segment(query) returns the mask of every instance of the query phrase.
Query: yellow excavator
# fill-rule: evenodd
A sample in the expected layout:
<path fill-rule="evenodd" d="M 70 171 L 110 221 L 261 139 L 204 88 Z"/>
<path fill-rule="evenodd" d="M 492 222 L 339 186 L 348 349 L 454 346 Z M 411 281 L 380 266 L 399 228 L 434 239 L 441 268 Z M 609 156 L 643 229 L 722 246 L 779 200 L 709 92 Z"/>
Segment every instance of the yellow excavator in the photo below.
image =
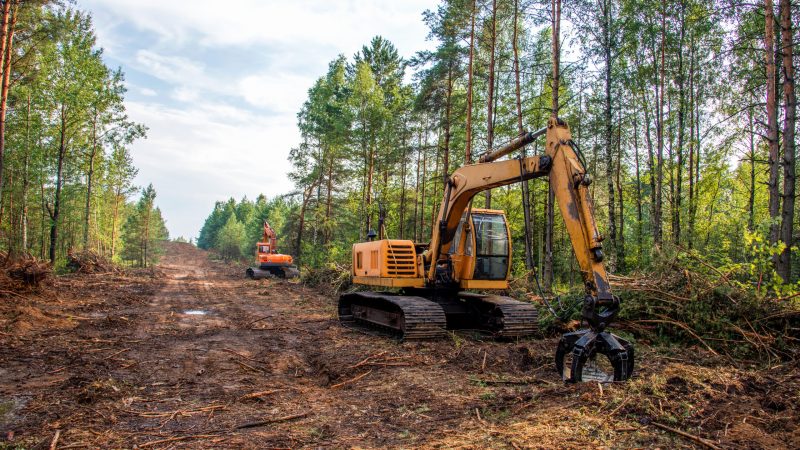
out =
<path fill-rule="evenodd" d="M 365 327 L 390 333 L 405 339 L 425 339 L 445 336 L 448 329 L 482 329 L 500 337 L 514 338 L 532 335 L 537 329 L 537 310 L 532 304 L 488 292 L 508 290 L 511 267 L 511 245 L 509 228 L 504 211 L 473 208 L 472 201 L 475 195 L 485 190 L 546 176 L 558 202 L 583 278 L 586 292 L 581 313 L 589 328 L 562 335 L 556 353 L 556 368 L 565 380 L 575 382 L 589 379 L 622 381 L 629 378 L 633 370 L 634 350 L 629 342 L 605 330 L 620 310 L 620 299 L 612 294 L 603 262 L 602 237 L 597 228 L 588 187 L 591 181 L 578 146 L 572 139 L 568 124 L 554 116 L 543 129 L 522 134 L 508 143 L 481 156 L 478 163 L 460 167 L 448 178 L 439 212 L 428 245 L 400 239 L 380 239 L 354 244 L 352 252 L 352 283 L 382 290 L 345 293 L 339 297 L 338 312 L 340 321 L 347 326 Z M 502 157 L 533 142 L 543 134 L 547 140 L 545 154 L 500 161 Z"/>

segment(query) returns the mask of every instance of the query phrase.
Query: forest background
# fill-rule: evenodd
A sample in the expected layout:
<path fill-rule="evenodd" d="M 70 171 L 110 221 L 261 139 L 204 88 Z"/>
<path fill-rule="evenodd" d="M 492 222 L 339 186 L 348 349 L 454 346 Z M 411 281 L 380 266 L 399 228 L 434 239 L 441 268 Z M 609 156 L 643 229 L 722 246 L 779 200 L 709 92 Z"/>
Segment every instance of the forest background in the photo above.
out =
<path fill-rule="evenodd" d="M 656 1 L 566 0 L 446 0 L 423 16 L 437 49 L 402 59 L 393 44 L 378 35 L 353 56 L 338 55 L 308 92 L 308 97 L 297 117 L 302 139 L 291 152 L 293 190 L 284 196 L 218 202 L 201 229 L 198 246 L 220 250 L 228 258 L 249 257 L 266 218 L 280 233 L 282 251 L 294 254 L 303 267 L 346 266 L 352 246 L 376 226 L 380 210 L 385 210 L 387 237 L 427 241 L 443 194 L 443 181 L 455 169 L 524 131 L 542 128 L 553 110 L 553 24 L 560 24 L 560 74 L 558 115 L 569 123 L 594 178 L 591 188 L 611 271 L 617 274 L 650 273 L 669 261 L 697 258 L 757 296 L 792 296 L 798 289 L 796 194 L 794 73 L 797 6 L 786 0 L 764 2 L 669 0 Z M 512 185 L 475 198 L 475 207 L 489 206 L 507 211 L 514 240 L 514 276 L 524 278 L 527 250 L 547 292 L 582 284 L 561 219 L 552 220 L 552 201 L 546 181 L 529 182 L 531 246 L 525 246 L 521 185 Z M 543 141 L 526 148 L 527 154 L 543 152 Z"/>
<path fill-rule="evenodd" d="M 794 46 L 797 10 L 791 2 L 687 1 L 621 1 L 447 0 L 422 16 L 437 47 L 403 59 L 392 43 L 378 35 L 353 56 L 338 55 L 311 88 L 297 119 L 302 139 L 291 152 L 293 190 L 284 195 L 218 202 L 199 233 L 198 246 L 216 249 L 229 258 L 248 258 L 267 218 L 279 232 L 283 248 L 309 269 L 348 263 L 351 244 L 364 239 L 383 209 L 388 237 L 427 241 L 448 173 L 523 131 L 541 128 L 552 110 L 554 9 L 559 10 L 560 45 L 559 116 L 569 122 L 595 180 L 591 187 L 611 269 L 616 275 L 651 271 L 674 257 L 699 257 L 759 296 L 788 297 L 798 290 L 795 148 Z M 88 14 L 54 1 L 1 1 L 0 184 L 0 245 L 11 254 L 30 254 L 63 265 L 69 252 L 89 250 L 116 261 L 145 266 L 158 258 L 160 241 L 169 237 L 152 186 L 142 189 L 132 185 L 136 171 L 130 156 L 131 143 L 146 136 L 146 126 L 129 120 L 124 107 L 124 73 L 105 66 Z M 529 182 L 531 246 L 525 246 L 521 185 L 498 189 L 475 204 L 507 210 L 514 239 L 514 275 L 519 278 L 534 269 L 548 292 L 581 284 L 562 222 L 551 218 L 552 204 L 546 181 Z M 525 151 L 540 154 L 541 142 Z"/>
<path fill-rule="evenodd" d="M 147 126 L 132 121 L 127 117 L 124 101 L 126 89 L 122 70 L 109 67 L 103 62 L 103 49 L 98 47 L 90 15 L 61 2 L 6 0 L 0 2 L 0 63 L 2 85 L 0 101 L 0 244 L 7 253 L 50 260 L 57 269 L 64 267 L 70 255 L 86 252 L 128 265 L 145 266 L 156 262 L 161 251 L 160 243 L 169 237 L 160 209 L 155 205 L 156 192 L 152 185 L 142 188 L 133 185 L 137 171 L 132 162 L 130 147 L 134 141 L 145 137 Z"/>

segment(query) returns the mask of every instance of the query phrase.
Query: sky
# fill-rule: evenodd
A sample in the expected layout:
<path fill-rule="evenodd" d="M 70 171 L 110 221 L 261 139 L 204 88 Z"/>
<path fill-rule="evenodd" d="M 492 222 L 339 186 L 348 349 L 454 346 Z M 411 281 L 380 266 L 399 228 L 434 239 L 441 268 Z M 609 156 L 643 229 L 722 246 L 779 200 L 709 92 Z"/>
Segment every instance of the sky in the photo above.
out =
<path fill-rule="evenodd" d="M 103 48 L 106 65 L 125 71 L 127 88 L 126 105 L 130 118 L 149 127 L 146 139 L 135 142 L 130 149 L 139 172 L 135 181 L 140 187 L 152 183 L 157 191 L 157 201 L 172 237 L 197 237 L 204 220 L 218 200 L 253 198 L 262 193 L 269 197 L 293 191 L 287 175 L 291 168 L 287 159 L 291 148 L 301 142 L 295 118 L 315 80 L 325 74 L 329 62 L 342 53 L 349 58 L 378 34 L 394 43 L 402 57 L 409 57 L 419 50 L 430 49 L 436 45 L 427 39 L 428 30 L 422 21 L 423 10 L 436 8 L 437 0 L 226 0 L 78 0 L 78 7 L 92 14 L 99 47 Z"/>

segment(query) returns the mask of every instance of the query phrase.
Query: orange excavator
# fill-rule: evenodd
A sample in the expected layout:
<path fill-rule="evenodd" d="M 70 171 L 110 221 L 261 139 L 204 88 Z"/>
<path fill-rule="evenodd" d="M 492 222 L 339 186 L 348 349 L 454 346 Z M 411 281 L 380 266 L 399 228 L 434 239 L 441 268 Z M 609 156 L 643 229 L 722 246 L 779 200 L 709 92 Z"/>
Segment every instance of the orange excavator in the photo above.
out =
<path fill-rule="evenodd" d="M 353 244 L 351 276 L 353 283 L 381 290 L 349 292 L 340 296 L 338 310 L 340 321 L 347 326 L 365 327 L 410 339 L 425 339 L 445 336 L 448 329 L 483 329 L 499 337 L 516 338 L 531 335 L 538 329 L 538 311 L 532 304 L 501 295 L 508 288 L 511 271 L 511 241 L 505 211 L 473 208 L 473 197 L 485 190 L 546 176 L 555 195 L 582 274 L 586 293 L 582 300 L 582 317 L 588 328 L 563 335 L 556 352 L 556 367 L 566 381 L 621 381 L 629 378 L 633 370 L 634 349 L 631 343 L 605 330 L 620 311 L 620 299 L 612 294 L 603 262 L 602 237 L 597 228 L 588 187 L 591 181 L 578 145 L 572 140 L 568 124 L 554 116 L 542 130 L 522 134 L 507 144 L 484 154 L 477 163 L 461 167 L 448 177 L 438 215 L 428 244 L 399 239 L 374 239 L 375 233 L 369 233 L 370 241 Z M 504 160 L 499 159 L 542 136 L 546 136 L 545 154 Z"/>
<path fill-rule="evenodd" d="M 294 278 L 299 276 L 299 270 L 293 264 L 293 259 L 291 255 L 281 254 L 277 253 L 277 235 L 266 220 L 263 222 L 263 234 L 261 239 L 256 245 L 256 262 L 257 266 L 250 267 L 246 270 L 246 274 L 249 278 L 258 279 L 274 276 L 281 278 Z"/>

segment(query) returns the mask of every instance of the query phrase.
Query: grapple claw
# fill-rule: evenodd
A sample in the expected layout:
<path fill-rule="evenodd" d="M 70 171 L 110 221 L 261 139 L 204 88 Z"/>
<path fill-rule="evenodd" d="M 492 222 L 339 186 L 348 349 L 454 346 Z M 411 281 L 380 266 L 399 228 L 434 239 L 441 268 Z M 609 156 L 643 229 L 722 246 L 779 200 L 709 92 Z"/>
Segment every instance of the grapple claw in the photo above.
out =
<path fill-rule="evenodd" d="M 557 348 L 555 359 L 557 371 L 566 382 L 596 381 L 601 382 L 624 381 L 630 378 L 634 369 L 634 349 L 631 343 L 620 337 L 608 332 L 596 332 L 589 329 L 583 329 L 563 335 Z"/>

